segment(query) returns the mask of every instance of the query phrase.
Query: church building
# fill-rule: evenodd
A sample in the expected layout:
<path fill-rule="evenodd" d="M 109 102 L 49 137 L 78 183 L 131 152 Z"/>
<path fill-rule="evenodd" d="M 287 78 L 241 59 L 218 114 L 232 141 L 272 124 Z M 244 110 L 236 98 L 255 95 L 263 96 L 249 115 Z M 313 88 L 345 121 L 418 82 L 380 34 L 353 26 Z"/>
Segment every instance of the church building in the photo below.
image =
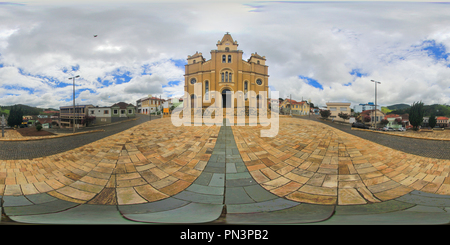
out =
<path fill-rule="evenodd" d="M 247 61 L 243 60 L 243 51 L 238 49 L 238 45 L 237 41 L 233 39 L 228 32 L 216 43 L 217 49 L 211 51 L 211 60 L 206 60 L 201 53 L 197 52 L 193 55 L 189 55 L 187 59 L 188 64 L 185 67 L 185 86 L 184 90 L 188 93 L 191 99 L 191 108 L 195 99 L 200 95 L 194 93 L 194 84 L 201 83 L 202 87 L 201 97 L 196 101 L 201 101 L 201 107 L 206 108 L 214 104 L 215 100 L 211 91 L 218 91 L 222 97 L 222 107 L 226 108 L 226 98 L 234 98 L 234 97 L 225 96 L 229 91 L 233 96 L 238 91 L 242 91 L 245 99 L 245 106 L 248 107 L 250 101 L 255 100 L 259 104 L 259 91 L 266 91 L 266 98 L 269 96 L 268 91 L 268 67 L 265 63 L 266 61 L 265 56 L 261 56 L 253 52 Z M 234 99 L 228 103 L 236 109 L 237 104 Z M 267 106 L 267 101 L 262 102 Z M 254 91 L 254 97 L 252 93 L 247 92 Z"/>

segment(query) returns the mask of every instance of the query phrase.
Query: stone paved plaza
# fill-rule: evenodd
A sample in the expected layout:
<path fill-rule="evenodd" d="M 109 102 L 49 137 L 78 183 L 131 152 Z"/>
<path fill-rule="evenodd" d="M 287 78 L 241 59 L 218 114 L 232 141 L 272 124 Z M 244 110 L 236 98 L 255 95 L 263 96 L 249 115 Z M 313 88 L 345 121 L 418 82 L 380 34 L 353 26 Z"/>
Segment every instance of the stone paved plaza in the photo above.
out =
<path fill-rule="evenodd" d="M 222 126 L 173 126 L 169 118 L 140 122 L 132 127 L 66 151 L 39 157 L 0 160 L 0 194 L 3 223 L 31 224 L 344 224 L 448 224 L 450 220 L 450 160 L 427 157 L 403 152 L 354 135 L 322 122 L 300 118 L 280 117 L 280 127 L 277 137 L 259 137 L 263 126 L 237 126 L 226 124 Z M 72 135 L 64 139 L 70 143 Z"/>

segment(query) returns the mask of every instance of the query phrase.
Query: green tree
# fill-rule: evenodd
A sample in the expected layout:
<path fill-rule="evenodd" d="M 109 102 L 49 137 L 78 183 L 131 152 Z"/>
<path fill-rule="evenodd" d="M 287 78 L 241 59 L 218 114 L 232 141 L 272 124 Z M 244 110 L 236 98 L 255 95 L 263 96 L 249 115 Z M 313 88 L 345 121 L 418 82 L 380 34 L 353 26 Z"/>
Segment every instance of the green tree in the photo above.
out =
<path fill-rule="evenodd" d="M 437 123 L 437 119 L 435 115 L 433 113 L 429 118 L 429 125 L 432 129 L 433 128 L 435 127 Z"/>
<path fill-rule="evenodd" d="M 350 117 L 350 115 L 342 112 L 338 114 L 339 117 L 345 120 L 343 121 L 346 122 L 344 121 Z"/>
<path fill-rule="evenodd" d="M 423 122 L 423 117 L 424 111 L 423 106 L 424 106 L 423 102 L 419 101 L 421 102 L 414 102 L 412 106 L 410 108 L 409 114 L 409 118 L 410 122 L 413 127 L 414 130 L 418 130 L 418 128 Z"/>
<path fill-rule="evenodd" d="M 11 107 L 9 116 L 7 122 L 7 123 L 10 127 L 19 126 L 22 124 L 23 120 L 23 113 L 20 107 L 18 107 L 15 105 L 12 107 Z"/>
<path fill-rule="evenodd" d="M 81 121 L 81 124 L 86 124 L 86 128 L 87 127 L 93 123 L 95 121 L 96 117 L 94 116 L 84 116 Z"/>
<path fill-rule="evenodd" d="M 331 115 L 331 111 L 329 110 L 324 110 L 320 111 L 320 114 L 322 118 L 327 118 Z"/>
<path fill-rule="evenodd" d="M 380 124 L 384 127 L 385 126 L 390 122 L 386 119 L 382 119 L 380 122 Z"/>

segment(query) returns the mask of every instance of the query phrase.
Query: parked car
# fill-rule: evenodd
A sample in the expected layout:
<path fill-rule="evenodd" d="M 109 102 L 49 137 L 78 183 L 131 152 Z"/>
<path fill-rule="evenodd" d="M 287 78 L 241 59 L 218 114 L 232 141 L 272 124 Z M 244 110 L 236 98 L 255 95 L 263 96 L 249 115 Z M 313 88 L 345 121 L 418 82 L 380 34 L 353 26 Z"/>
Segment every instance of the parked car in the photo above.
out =
<path fill-rule="evenodd" d="M 405 128 L 401 127 L 396 130 L 398 131 L 405 131 Z"/>
<path fill-rule="evenodd" d="M 385 127 L 384 126 L 383 131 L 393 131 L 395 130 L 391 127 Z"/>
<path fill-rule="evenodd" d="M 359 122 L 353 122 L 352 125 L 352 127 L 362 128 L 365 129 L 369 129 L 369 127 L 363 123 Z"/>

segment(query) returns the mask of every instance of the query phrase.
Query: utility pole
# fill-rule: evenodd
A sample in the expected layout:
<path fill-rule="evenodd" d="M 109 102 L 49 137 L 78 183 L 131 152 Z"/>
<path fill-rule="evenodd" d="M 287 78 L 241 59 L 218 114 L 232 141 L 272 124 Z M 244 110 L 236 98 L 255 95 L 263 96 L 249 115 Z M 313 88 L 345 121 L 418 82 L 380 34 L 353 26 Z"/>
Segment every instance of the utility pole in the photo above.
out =
<path fill-rule="evenodd" d="M 377 106 L 377 84 L 380 84 L 380 82 L 372 80 L 370 81 L 375 83 L 375 111 L 374 109 L 375 115 L 375 116 L 374 120 L 375 118 L 374 122 L 375 120 L 374 124 L 375 130 L 377 127 L 376 128 L 377 122 L 377 118 L 376 114 Z"/>
<path fill-rule="evenodd" d="M 5 121 L 4 114 L 2 114 L 1 121 L 2 133 L 2 137 L 4 137 L 4 133 Z"/>
<path fill-rule="evenodd" d="M 290 111 L 290 115 L 292 118 L 292 98 L 290 93 L 290 98 L 289 105 L 290 103 L 290 108 L 289 113 Z"/>
<path fill-rule="evenodd" d="M 81 77 L 78 74 L 77 76 L 71 77 L 68 79 L 71 80 L 72 78 L 73 82 L 73 133 L 75 133 L 75 78 Z"/>

